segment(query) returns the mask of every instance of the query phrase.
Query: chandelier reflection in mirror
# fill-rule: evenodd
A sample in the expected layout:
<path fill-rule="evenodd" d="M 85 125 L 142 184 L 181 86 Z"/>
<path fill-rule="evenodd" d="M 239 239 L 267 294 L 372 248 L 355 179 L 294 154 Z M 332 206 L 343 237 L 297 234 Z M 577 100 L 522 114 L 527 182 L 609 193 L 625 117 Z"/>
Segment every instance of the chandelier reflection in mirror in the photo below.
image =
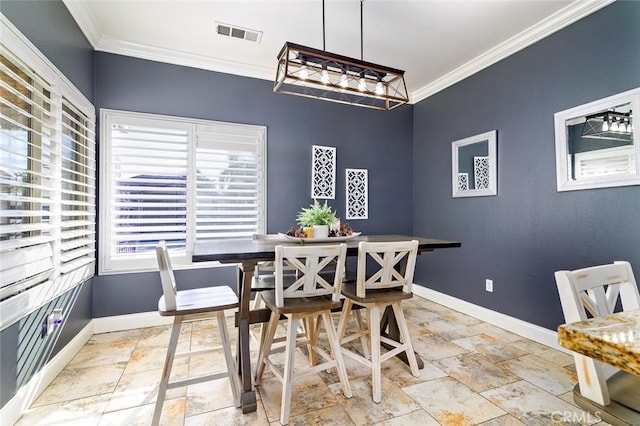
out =
<path fill-rule="evenodd" d="M 404 76 L 404 71 L 367 62 L 362 59 L 362 10 L 363 0 L 360 3 L 361 25 L 361 56 L 360 60 L 324 51 L 324 0 L 322 4 L 323 18 L 323 50 L 316 49 L 292 43 L 286 42 L 278 55 L 278 64 L 274 87 L 274 92 L 307 97 L 382 110 L 390 110 L 409 102 Z"/>
<path fill-rule="evenodd" d="M 632 116 L 631 111 L 627 112 L 606 111 L 586 116 L 585 119 L 585 124 L 583 128 L 582 135 L 584 137 L 608 139 L 623 141 L 631 141 L 632 133 Z"/>

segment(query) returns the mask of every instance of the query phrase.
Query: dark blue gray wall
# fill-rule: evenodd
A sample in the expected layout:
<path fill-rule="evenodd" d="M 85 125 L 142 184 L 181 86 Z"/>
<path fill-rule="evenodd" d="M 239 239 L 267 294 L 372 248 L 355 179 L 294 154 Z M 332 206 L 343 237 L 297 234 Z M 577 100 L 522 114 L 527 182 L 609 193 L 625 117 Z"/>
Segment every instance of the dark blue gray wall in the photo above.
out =
<path fill-rule="evenodd" d="M 418 262 L 416 281 L 441 292 L 553 330 L 564 321 L 553 274 L 556 270 L 582 267 L 619 260 L 628 260 L 640 270 L 640 190 L 638 186 L 557 193 L 556 185 L 553 113 L 640 86 L 640 2 L 622 1 L 613 4 L 520 52 L 415 105 L 414 110 L 414 227 L 415 234 L 463 241 L 462 249 L 436 251 Z M 451 194 L 451 141 L 498 129 L 498 197 L 453 198 Z M 494 293 L 484 292 L 485 278 L 494 279 Z M 456 126 L 451 126 L 451 117 L 456 117 Z"/>
<path fill-rule="evenodd" d="M 57 0 L 19 0 L 1 0 L 0 5 L 0 11 L 27 37 L 89 100 L 93 102 L 93 49 L 62 2 Z"/>
<path fill-rule="evenodd" d="M 15 394 L 18 389 L 24 384 L 67 344 L 88 324 L 92 317 L 92 286 L 90 280 L 48 303 L 14 324 L 0 332 L 0 407 L 4 406 Z M 0 10 L 89 100 L 93 102 L 93 50 L 62 2 L 58 1 L 13 1 L 1 0 Z M 66 318 L 64 325 L 52 334 L 44 338 L 39 337 L 41 325 L 47 315 L 55 308 L 62 308 Z"/>
<path fill-rule="evenodd" d="M 273 93 L 271 81 L 247 78 L 98 52 L 95 56 L 95 108 L 106 108 L 267 126 L 268 192 L 267 220 L 269 233 L 288 230 L 295 222 L 296 212 L 311 203 L 311 148 L 313 144 L 337 147 L 337 174 L 336 199 L 328 201 L 341 218 L 345 218 L 345 168 L 364 168 L 369 170 L 369 220 L 349 221 L 355 229 L 367 233 L 410 233 L 412 221 L 411 159 L 412 145 L 412 106 L 408 105 L 386 112 Z M 94 288 L 94 316 L 98 317 L 155 310 L 161 290 L 156 273 L 97 276 Z M 203 280 L 224 283 L 235 283 L 235 271 L 231 268 L 218 268 L 205 271 L 185 271 L 181 273 L 184 281 Z"/>

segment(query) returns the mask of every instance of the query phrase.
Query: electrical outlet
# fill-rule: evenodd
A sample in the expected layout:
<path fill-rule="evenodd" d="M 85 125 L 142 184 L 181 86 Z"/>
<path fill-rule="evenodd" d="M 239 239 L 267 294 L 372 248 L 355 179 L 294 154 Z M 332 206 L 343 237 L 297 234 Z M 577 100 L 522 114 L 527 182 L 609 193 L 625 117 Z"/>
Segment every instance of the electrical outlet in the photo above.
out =
<path fill-rule="evenodd" d="M 63 321 L 63 312 L 61 308 L 55 308 L 53 312 L 46 317 L 43 322 L 41 326 L 41 338 L 44 338 L 49 335 L 53 333 L 55 327 L 61 325 Z"/>
<path fill-rule="evenodd" d="M 487 292 L 493 292 L 493 280 L 487 279 L 485 281 L 485 288 Z"/>

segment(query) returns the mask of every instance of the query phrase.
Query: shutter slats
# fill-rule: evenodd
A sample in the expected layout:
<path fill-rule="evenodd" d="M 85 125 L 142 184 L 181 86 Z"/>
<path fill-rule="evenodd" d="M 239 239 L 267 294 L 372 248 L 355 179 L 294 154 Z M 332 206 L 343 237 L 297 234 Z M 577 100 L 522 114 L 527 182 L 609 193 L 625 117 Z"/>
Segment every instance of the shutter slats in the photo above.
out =
<path fill-rule="evenodd" d="M 76 238 L 81 237 L 93 236 L 95 233 L 93 230 L 89 229 L 81 229 L 79 230 L 71 230 L 65 231 L 62 235 L 62 239 L 64 240 L 68 240 Z"/>
<path fill-rule="evenodd" d="M 52 225 L 45 222 L 39 223 L 28 223 L 12 225 L 13 224 L 4 224 L 0 229 L 0 234 L 7 234 L 22 233 L 38 231 L 48 231 L 52 229 Z"/>
<path fill-rule="evenodd" d="M 635 173 L 635 167 L 633 145 L 626 146 L 576 153 L 576 179 L 591 178 L 601 176 L 605 176 L 626 175 Z"/>
<path fill-rule="evenodd" d="M 54 241 L 54 237 L 46 236 L 26 237 L 22 238 L 6 240 L 0 240 L 0 252 L 8 251 L 40 244 Z"/>
<path fill-rule="evenodd" d="M 72 261 L 66 263 L 61 266 L 61 274 L 67 274 L 92 263 L 95 261 L 95 257 L 85 257 Z"/>
<path fill-rule="evenodd" d="M 221 231 L 235 231 L 233 230 L 242 231 L 252 231 L 258 225 L 254 222 L 246 225 L 237 224 L 231 225 L 202 225 L 198 226 L 199 230 L 204 232 Z"/>
<path fill-rule="evenodd" d="M 121 234 L 129 234 L 129 235 L 122 237 L 126 239 L 131 238 L 131 235 L 135 235 L 135 238 L 139 238 L 140 235 L 144 234 L 146 239 L 146 234 L 151 233 L 158 233 L 163 232 L 167 233 L 178 232 L 182 232 L 186 230 L 186 225 L 167 224 L 160 226 L 154 226 L 149 224 L 145 224 L 141 226 L 125 226 L 123 225 L 118 227 L 118 233 Z M 178 219 L 175 221 L 184 221 L 184 219 Z"/>
<path fill-rule="evenodd" d="M 38 217 L 49 216 L 50 212 L 42 210 L 0 210 L 0 217 Z"/>
<path fill-rule="evenodd" d="M 0 142 L 0 154 L 3 174 L 0 180 L 2 186 L 0 218 L 2 218 L 0 252 L 3 263 L 11 265 L 10 271 L 3 271 L 1 300 L 37 285 L 50 285 L 71 269 L 65 266 L 66 261 L 74 262 L 83 258 L 93 261 L 95 246 L 95 170 L 94 121 L 62 95 L 69 90 L 65 84 L 52 87 L 31 67 L 2 45 L 0 58 L 2 98 L 2 138 Z M 52 288 L 48 293 L 54 294 L 58 289 Z M 84 106 L 93 118 L 93 111 Z M 54 77 L 55 71 L 48 75 Z M 71 206 L 72 211 L 64 205 Z"/>
<path fill-rule="evenodd" d="M 118 123 L 112 125 L 110 135 L 112 144 L 110 161 L 112 165 L 111 184 L 111 247 L 110 252 L 112 256 L 137 253 L 151 257 L 155 256 L 153 249 L 159 240 L 181 240 L 183 248 L 186 241 L 187 220 L 186 215 L 187 202 L 186 181 L 188 146 L 188 134 L 186 130 L 177 130 L 158 127 Z"/>
<path fill-rule="evenodd" d="M 94 123 L 64 97 L 62 112 L 62 131 L 66 138 L 62 148 L 63 161 L 61 170 L 62 174 L 61 207 L 61 269 L 62 274 L 67 274 L 95 260 L 95 193 L 92 189 L 95 184 L 95 148 L 92 142 L 94 137 Z"/>
<path fill-rule="evenodd" d="M 258 147 L 259 137 L 255 132 L 241 132 L 237 127 L 222 125 L 218 126 L 197 126 L 196 168 L 199 172 L 196 183 L 196 235 L 198 239 L 241 238 L 257 233 L 259 228 L 259 201 L 258 194 L 260 169 L 262 165 Z"/>
<path fill-rule="evenodd" d="M 62 251 L 64 251 L 73 250 L 73 249 L 95 243 L 95 240 L 86 238 L 79 238 L 75 239 L 72 239 L 67 241 L 63 241 L 60 246 Z"/>
<path fill-rule="evenodd" d="M 93 225 L 94 223 L 93 221 L 85 220 L 67 220 L 62 222 L 62 226 L 63 228 L 76 227 L 81 227 Z"/>
<path fill-rule="evenodd" d="M 94 253 L 94 250 L 87 248 L 83 248 L 72 250 L 65 251 L 61 256 L 63 262 L 66 263 L 84 256 L 89 255 Z"/>
<path fill-rule="evenodd" d="M 47 272 L 53 269 L 53 263 L 51 257 L 43 259 L 38 259 L 33 261 L 25 260 L 22 264 L 6 270 L 3 270 L 0 276 L 0 287 L 5 287 L 40 274 L 44 272 Z"/>
<path fill-rule="evenodd" d="M 152 243 L 147 243 L 146 246 L 151 247 L 155 247 L 158 241 L 163 240 L 179 240 L 183 235 L 185 230 L 181 229 L 174 233 L 168 232 L 145 233 L 141 233 L 134 235 L 125 236 L 117 235 L 112 237 L 113 241 L 118 242 L 126 242 L 143 243 L 147 242 L 152 241 Z"/>
<path fill-rule="evenodd" d="M 127 268 L 136 268 L 131 260 L 149 261 L 148 265 L 155 265 L 154 248 L 158 240 L 165 240 L 179 259 L 187 243 L 187 230 L 195 233 L 195 238 L 247 238 L 263 227 L 260 215 L 263 210 L 262 187 L 264 183 L 263 150 L 264 128 L 250 126 L 199 121 L 190 122 L 186 119 L 173 119 L 145 114 L 107 112 L 103 118 L 108 130 L 105 145 L 108 159 L 103 182 L 107 182 L 108 199 L 109 249 L 108 271 L 115 272 Z"/>

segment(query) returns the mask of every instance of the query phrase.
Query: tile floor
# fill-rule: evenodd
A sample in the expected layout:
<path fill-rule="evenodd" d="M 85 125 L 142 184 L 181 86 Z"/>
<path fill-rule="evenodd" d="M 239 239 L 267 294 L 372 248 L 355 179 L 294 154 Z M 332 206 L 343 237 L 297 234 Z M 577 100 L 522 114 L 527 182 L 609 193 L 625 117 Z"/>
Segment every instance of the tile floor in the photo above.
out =
<path fill-rule="evenodd" d="M 351 399 L 344 398 L 336 373 L 332 371 L 310 375 L 297 384 L 292 400 L 290 425 L 497 425 L 604 424 L 573 405 L 571 391 L 577 379 L 571 356 L 416 296 L 404 305 L 415 348 L 426 363 L 418 378 L 412 376 L 407 366 L 395 358 L 383 364 L 383 400 L 380 404 L 372 403 L 369 371 L 345 357 L 353 394 Z M 17 425 L 150 425 L 169 333 L 169 326 L 93 335 L 91 339 L 18 421 Z M 258 408 L 255 413 L 244 415 L 234 407 L 228 382 L 221 380 L 170 390 L 164 406 L 161 425 L 258 425 L 279 424 L 280 383 L 266 372 L 262 384 L 258 389 Z M 180 342 L 183 348 L 210 345 L 217 335 L 214 323 L 207 321 L 184 326 Z M 224 370 L 223 356 L 206 359 L 202 356 L 179 360 L 173 374 L 182 376 L 203 374 L 209 370 Z M 301 352 L 296 362 L 305 362 Z"/>

